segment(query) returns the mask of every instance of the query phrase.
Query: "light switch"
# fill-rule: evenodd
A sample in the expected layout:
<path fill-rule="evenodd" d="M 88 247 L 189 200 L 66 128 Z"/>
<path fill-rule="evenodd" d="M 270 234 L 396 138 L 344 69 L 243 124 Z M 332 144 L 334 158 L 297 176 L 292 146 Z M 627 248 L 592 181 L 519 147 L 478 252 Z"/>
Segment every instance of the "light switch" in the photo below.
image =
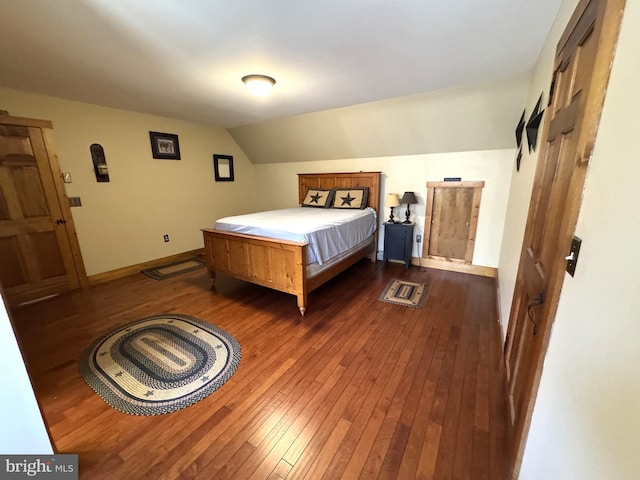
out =
<path fill-rule="evenodd" d="M 72 183 L 72 178 L 71 173 L 67 172 L 63 172 L 62 175 L 64 184 L 65 183 Z"/>

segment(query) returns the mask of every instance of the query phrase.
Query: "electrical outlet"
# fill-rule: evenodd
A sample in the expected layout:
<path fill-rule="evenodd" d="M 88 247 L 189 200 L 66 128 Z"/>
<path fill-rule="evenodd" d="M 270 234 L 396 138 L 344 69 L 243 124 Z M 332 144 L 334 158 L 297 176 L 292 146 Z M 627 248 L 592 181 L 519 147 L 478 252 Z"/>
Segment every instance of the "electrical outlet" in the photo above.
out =
<path fill-rule="evenodd" d="M 167 234 L 165 234 L 163 238 L 165 243 L 170 241 L 169 239 L 169 235 Z"/>
<path fill-rule="evenodd" d="M 422 241 L 422 235 L 416 235 L 416 242 L 419 243 Z"/>

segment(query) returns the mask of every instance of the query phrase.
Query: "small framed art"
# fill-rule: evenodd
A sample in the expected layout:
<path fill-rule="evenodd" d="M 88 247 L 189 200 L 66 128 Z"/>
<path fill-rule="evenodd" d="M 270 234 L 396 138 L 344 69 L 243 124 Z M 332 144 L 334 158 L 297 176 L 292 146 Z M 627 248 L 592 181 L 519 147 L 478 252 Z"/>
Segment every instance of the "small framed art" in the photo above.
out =
<path fill-rule="evenodd" d="M 178 135 L 150 131 L 149 133 L 153 158 L 158 159 L 181 160 L 179 146 Z"/>

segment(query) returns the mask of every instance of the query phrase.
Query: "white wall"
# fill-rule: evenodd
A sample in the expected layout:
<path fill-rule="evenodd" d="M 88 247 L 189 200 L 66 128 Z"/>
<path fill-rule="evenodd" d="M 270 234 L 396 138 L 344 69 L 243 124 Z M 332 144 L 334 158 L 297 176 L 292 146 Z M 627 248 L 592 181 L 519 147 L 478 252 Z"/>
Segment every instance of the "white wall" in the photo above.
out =
<path fill-rule="evenodd" d="M 230 129 L 231 134 L 254 163 L 276 163 L 333 160 L 348 158 L 370 158 L 391 156 L 503 149 L 511 148 L 515 145 L 514 132 L 526 95 L 528 78 L 518 78 L 490 84 L 448 89 L 274 120 Z"/>
<path fill-rule="evenodd" d="M 14 116 L 52 120 L 54 128 L 54 139 L 62 171 L 72 173 L 73 183 L 65 185 L 68 196 L 81 196 L 82 206 L 71 208 L 87 273 L 91 275 L 203 247 L 200 228 L 212 226 L 217 217 L 249 211 L 254 205 L 254 167 L 225 130 L 172 119 L 142 114 L 0 88 L 0 107 Z M 181 153 L 181 161 L 152 159 L 149 131 L 178 134 Z M 214 182 L 213 153 L 234 155 L 235 182 Z M 98 183 L 95 178 L 89 148 L 94 142 L 103 145 L 109 169 L 110 183 Z M 170 243 L 164 243 L 163 234 L 170 234 Z"/>
<path fill-rule="evenodd" d="M 640 93 L 637 80 L 640 76 L 640 57 L 636 51 L 640 41 L 640 2 L 628 1 L 593 157 L 588 174 L 576 233 L 583 241 L 575 278 L 566 277 L 545 363 L 520 476 L 522 480 L 554 479 L 563 480 L 631 480 L 640 477 L 640 456 L 637 451 L 640 438 L 640 289 L 637 271 L 640 261 L 640 202 L 637 195 L 637 181 L 640 176 L 638 157 L 638 112 L 640 108 Z"/>
<path fill-rule="evenodd" d="M 0 371 L 0 436 L 0 454 L 6 455 L 13 454 L 52 454 L 53 450 L 23 360 L 3 299 L 0 297 L 0 364 L 4 366 Z"/>
<path fill-rule="evenodd" d="M 440 181 L 445 177 L 462 177 L 464 181 L 485 180 L 485 186 L 483 190 L 474 253 L 473 264 L 497 268 L 511 173 L 515 159 L 513 149 L 400 156 L 307 162 L 256 165 L 257 193 L 261 209 L 283 208 L 297 205 L 297 173 L 331 172 L 383 171 L 381 191 L 382 200 L 387 193 L 396 193 L 400 195 L 405 191 L 415 191 L 419 204 L 411 206 L 411 220 L 416 223 L 415 234 L 422 234 L 424 230 L 426 187 L 427 181 Z M 383 208 L 379 219 L 380 223 L 389 219 L 389 208 Z M 414 240 L 413 257 L 420 257 L 422 245 L 418 246 Z M 394 212 L 404 220 L 406 206 L 402 206 Z M 379 248 L 381 252 L 384 238 L 381 234 Z"/>

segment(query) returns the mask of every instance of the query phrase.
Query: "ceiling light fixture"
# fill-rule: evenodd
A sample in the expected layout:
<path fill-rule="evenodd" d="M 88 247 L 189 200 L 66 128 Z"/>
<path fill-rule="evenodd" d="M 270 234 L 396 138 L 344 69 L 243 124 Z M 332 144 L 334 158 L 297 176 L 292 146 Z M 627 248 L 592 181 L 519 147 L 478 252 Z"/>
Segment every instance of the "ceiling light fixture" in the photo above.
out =
<path fill-rule="evenodd" d="M 250 91 L 252 93 L 255 95 L 264 96 L 268 94 L 273 86 L 276 82 L 274 78 L 265 75 L 257 74 L 245 75 L 247 76 L 242 77 L 242 80 Z"/>

